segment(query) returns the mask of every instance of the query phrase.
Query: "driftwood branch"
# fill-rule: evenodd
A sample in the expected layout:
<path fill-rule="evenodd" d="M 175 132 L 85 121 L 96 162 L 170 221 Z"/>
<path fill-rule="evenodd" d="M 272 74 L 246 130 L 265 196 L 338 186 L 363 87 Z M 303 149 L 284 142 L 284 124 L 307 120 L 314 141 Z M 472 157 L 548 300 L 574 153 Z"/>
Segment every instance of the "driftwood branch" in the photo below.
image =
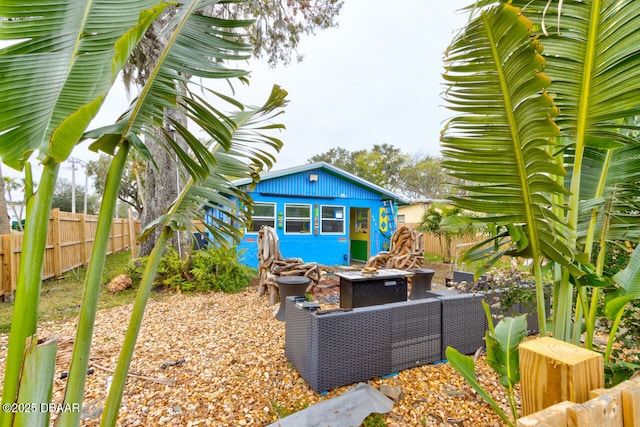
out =
<path fill-rule="evenodd" d="M 422 268 L 424 265 L 424 244 L 423 235 L 415 230 L 405 226 L 398 228 L 391 238 L 389 252 L 382 252 L 368 260 L 366 266 L 378 268 L 384 267 L 404 270 L 412 268 Z"/>
<path fill-rule="evenodd" d="M 276 304 L 278 292 L 276 280 L 280 276 L 304 276 L 310 279 L 310 283 L 305 292 L 309 292 L 319 283 L 321 276 L 320 266 L 314 262 L 305 262 L 300 258 L 283 258 L 280 252 L 279 245 L 279 240 L 275 229 L 267 226 L 263 226 L 258 233 L 257 244 L 258 244 L 259 276 L 258 294 L 262 296 L 268 289 L 270 296 L 270 305 Z"/>
<path fill-rule="evenodd" d="M 128 373 L 127 376 L 130 377 L 147 381 L 164 384 L 169 385 L 174 385 L 177 383 L 175 379 L 159 378 L 149 377 Z M 107 368 L 94 363 L 91 365 L 95 368 L 107 372 L 112 373 L 116 372 L 113 369 Z"/>

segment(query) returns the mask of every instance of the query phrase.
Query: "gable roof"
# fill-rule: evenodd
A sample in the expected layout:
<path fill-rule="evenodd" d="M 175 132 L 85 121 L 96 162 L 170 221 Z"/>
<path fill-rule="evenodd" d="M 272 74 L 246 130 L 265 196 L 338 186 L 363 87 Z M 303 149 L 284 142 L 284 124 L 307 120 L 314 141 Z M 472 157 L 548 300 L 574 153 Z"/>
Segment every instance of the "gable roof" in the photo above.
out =
<path fill-rule="evenodd" d="M 400 205 L 410 204 L 408 200 L 396 194 L 368 181 L 325 162 L 318 162 L 311 164 L 307 164 L 289 168 L 267 172 L 260 175 L 260 180 L 263 181 L 315 170 L 321 170 L 353 184 L 357 186 L 368 190 L 381 196 L 383 200 L 394 200 Z M 246 185 L 252 183 L 251 179 L 247 178 L 233 181 L 236 186 Z"/>

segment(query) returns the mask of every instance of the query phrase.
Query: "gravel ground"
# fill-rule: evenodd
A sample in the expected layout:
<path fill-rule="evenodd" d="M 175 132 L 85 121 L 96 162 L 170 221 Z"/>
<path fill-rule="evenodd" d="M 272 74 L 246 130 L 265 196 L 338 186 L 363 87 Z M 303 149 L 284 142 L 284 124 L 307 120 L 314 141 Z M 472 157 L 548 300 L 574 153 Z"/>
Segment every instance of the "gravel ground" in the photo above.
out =
<path fill-rule="evenodd" d="M 285 411 L 290 413 L 303 407 L 343 394 L 353 386 L 340 387 L 324 395 L 314 393 L 284 356 L 284 324 L 275 320 L 267 296 L 258 297 L 254 286 L 244 292 L 232 295 L 211 293 L 195 295 L 177 294 L 159 301 L 151 301 L 148 305 L 131 367 L 131 373 L 147 377 L 175 380 L 173 386 L 131 377 L 128 381 L 118 424 L 124 426 L 172 425 L 177 426 L 262 426 L 277 420 Z M 406 370 L 393 377 L 368 381 L 376 389 L 385 384 L 401 387 L 405 395 L 384 418 L 387 426 L 501 426 L 500 420 L 482 400 L 446 362 Z M 97 426 L 106 396 L 108 379 L 111 374 L 102 368 L 114 369 L 131 311 L 131 305 L 98 311 L 91 365 L 95 369 L 87 378 L 83 415 L 84 425 Z M 506 409 L 507 402 L 498 380 L 480 357 L 475 369 L 481 382 Z M 74 321 L 41 325 L 40 336 L 74 337 Z M 63 360 L 57 365 L 53 402 L 61 404 L 66 380 L 59 377 L 68 369 L 68 363 Z M 4 359 L 6 355 L 7 335 L 0 335 L 0 366 L 4 372 Z M 62 345 L 61 354 L 70 347 Z M 326 286 L 322 293 L 329 293 Z"/>

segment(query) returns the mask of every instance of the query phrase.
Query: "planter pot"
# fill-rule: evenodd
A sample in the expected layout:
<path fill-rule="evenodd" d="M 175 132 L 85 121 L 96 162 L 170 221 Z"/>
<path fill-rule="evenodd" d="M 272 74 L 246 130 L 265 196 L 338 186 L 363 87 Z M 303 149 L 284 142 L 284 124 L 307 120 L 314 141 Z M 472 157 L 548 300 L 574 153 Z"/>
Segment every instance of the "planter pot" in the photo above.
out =
<path fill-rule="evenodd" d="M 463 282 L 471 283 L 475 283 L 474 277 L 474 273 L 470 272 L 454 270 L 453 273 L 453 281 L 458 283 Z M 479 280 L 482 281 L 486 281 L 487 279 L 486 275 L 482 275 Z"/>

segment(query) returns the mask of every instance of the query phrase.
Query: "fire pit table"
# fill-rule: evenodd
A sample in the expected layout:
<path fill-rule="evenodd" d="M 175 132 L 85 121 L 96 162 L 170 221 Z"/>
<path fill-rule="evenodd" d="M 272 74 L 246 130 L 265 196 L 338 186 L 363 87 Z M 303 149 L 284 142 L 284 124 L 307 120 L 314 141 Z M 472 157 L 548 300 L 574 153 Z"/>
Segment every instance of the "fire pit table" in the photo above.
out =
<path fill-rule="evenodd" d="M 364 307 L 395 302 L 407 301 L 407 278 L 413 274 L 408 271 L 393 269 L 379 270 L 375 274 L 369 275 L 364 275 L 360 272 L 340 272 L 335 274 L 340 278 L 340 308 L 349 308 Z"/>

